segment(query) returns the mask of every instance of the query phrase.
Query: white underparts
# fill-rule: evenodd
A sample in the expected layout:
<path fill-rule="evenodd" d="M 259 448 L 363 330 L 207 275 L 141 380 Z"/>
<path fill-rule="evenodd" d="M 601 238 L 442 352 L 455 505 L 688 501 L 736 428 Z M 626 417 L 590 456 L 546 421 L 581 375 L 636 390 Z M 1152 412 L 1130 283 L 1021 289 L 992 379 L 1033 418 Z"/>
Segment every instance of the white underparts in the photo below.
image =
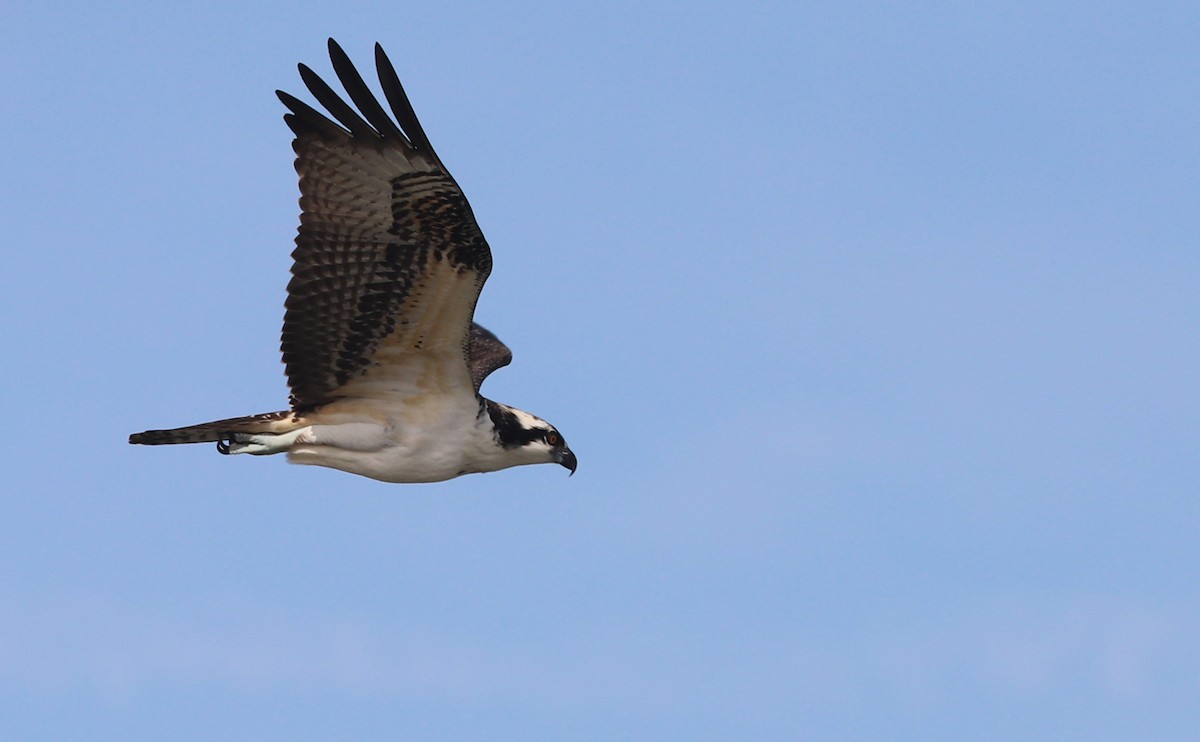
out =
<path fill-rule="evenodd" d="M 232 433 L 222 447 L 232 454 L 270 455 L 284 452 L 291 463 L 333 468 L 387 482 L 438 482 L 468 473 L 493 471 L 519 465 L 555 462 L 555 451 L 537 435 L 527 445 L 500 446 L 492 419 L 474 395 L 434 395 L 408 397 L 403 407 L 390 400 L 386 402 L 352 400 L 335 403 L 305 415 L 307 424 L 295 430 L 278 433 Z M 507 407 L 520 423 L 528 423 L 531 430 L 545 429 L 545 423 L 532 415 Z"/>

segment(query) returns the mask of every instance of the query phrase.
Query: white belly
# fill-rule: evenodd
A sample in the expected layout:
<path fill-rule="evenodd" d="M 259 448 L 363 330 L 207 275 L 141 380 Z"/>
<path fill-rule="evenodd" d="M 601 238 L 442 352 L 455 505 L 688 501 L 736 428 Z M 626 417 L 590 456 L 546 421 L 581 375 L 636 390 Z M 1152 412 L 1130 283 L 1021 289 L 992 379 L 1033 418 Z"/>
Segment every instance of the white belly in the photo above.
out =
<path fill-rule="evenodd" d="M 365 399 L 337 401 L 308 416 L 312 421 L 310 428 L 288 451 L 288 459 L 293 463 L 329 467 L 387 482 L 406 483 L 443 481 L 477 469 L 472 463 L 482 445 L 494 447 L 489 429 L 477 427 L 480 406 L 473 393 L 454 395 L 417 395 L 394 403 Z"/>

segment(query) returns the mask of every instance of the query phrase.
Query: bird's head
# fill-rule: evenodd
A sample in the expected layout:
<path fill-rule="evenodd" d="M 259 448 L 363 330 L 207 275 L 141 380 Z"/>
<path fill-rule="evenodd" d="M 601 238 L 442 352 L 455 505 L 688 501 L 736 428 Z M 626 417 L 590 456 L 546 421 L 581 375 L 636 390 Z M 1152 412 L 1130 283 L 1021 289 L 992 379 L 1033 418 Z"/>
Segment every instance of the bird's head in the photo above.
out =
<path fill-rule="evenodd" d="M 546 463 L 557 463 L 575 473 L 577 466 L 577 460 L 564 438 L 554 426 L 542 419 L 521 410 L 487 400 L 487 409 L 495 430 L 495 440 L 504 449 L 506 456 L 516 459 L 512 465 Z"/>

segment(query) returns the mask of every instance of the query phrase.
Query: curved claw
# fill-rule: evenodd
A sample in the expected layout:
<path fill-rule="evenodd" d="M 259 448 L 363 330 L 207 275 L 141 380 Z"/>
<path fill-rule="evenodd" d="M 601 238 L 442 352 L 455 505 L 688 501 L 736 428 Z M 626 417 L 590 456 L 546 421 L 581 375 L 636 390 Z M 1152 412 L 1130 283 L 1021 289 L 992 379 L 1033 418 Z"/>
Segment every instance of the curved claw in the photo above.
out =
<path fill-rule="evenodd" d="M 234 440 L 232 433 L 231 435 L 219 437 L 216 443 L 218 453 L 225 455 L 231 454 L 230 448 Z"/>

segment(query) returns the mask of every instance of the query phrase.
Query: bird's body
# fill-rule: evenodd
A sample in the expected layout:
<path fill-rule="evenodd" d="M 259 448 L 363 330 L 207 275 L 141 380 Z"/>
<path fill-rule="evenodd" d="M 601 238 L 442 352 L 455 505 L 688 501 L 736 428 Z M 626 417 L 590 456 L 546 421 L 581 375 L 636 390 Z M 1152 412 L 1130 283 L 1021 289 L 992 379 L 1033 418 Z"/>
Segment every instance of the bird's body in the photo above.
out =
<path fill-rule="evenodd" d="M 313 72 L 301 64 L 303 81 L 341 126 L 292 96 L 278 93 L 291 112 L 284 118 L 294 132 L 302 211 L 282 337 L 283 358 L 291 390 L 291 410 L 134 434 L 129 442 L 149 444 L 216 442 L 221 453 L 285 454 L 294 463 L 325 466 L 389 482 L 429 482 L 530 463 L 559 463 L 574 471 L 576 458 L 552 425 L 532 415 L 481 397 L 478 388 L 488 374 L 511 361 L 511 352 L 495 336 L 472 321 L 477 297 L 491 269 L 491 252 L 462 193 L 430 145 L 385 54 L 376 46 L 376 61 L 383 89 L 396 121 L 387 114 L 339 47 L 330 39 L 330 52 L 336 73 L 363 116 L 354 111 Z"/>
<path fill-rule="evenodd" d="M 410 399 L 393 409 L 382 409 L 377 405 L 356 400 L 337 402 L 323 408 L 314 420 L 296 429 L 294 439 L 286 448 L 288 459 L 293 463 L 325 466 L 388 482 L 430 482 L 446 480 L 463 474 L 494 470 L 511 465 L 500 454 L 505 450 L 496 445 L 490 419 L 475 400 L 428 394 L 424 399 Z"/>

